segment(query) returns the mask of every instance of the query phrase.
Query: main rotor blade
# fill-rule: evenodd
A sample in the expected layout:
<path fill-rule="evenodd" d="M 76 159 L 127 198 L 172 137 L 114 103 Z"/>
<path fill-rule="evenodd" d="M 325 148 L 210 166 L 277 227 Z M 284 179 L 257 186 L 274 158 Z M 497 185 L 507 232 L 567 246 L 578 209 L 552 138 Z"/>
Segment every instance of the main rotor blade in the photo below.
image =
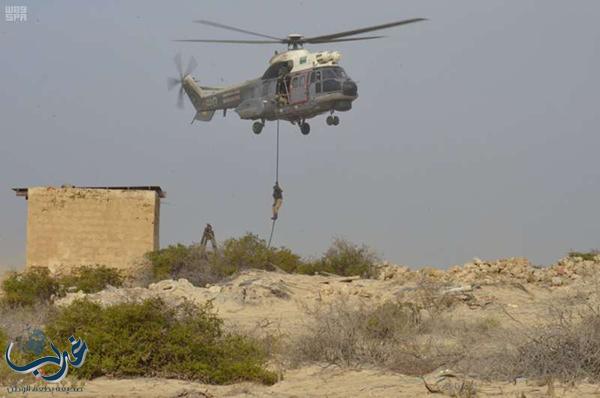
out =
<path fill-rule="evenodd" d="M 349 41 L 370 40 L 374 39 L 383 38 L 387 36 L 380 35 L 378 36 L 370 36 L 351 38 L 330 39 L 324 40 L 305 40 L 302 42 L 306 43 L 315 44 L 324 43 L 345 42 Z"/>
<path fill-rule="evenodd" d="M 326 35 L 311 37 L 304 39 L 304 42 L 311 42 L 323 40 L 327 40 L 339 38 L 374 31 L 412 23 L 418 22 L 427 20 L 424 18 L 414 18 L 405 20 L 388 23 L 369 27 L 363 28 L 347 31 Z"/>
<path fill-rule="evenodd" d="M 277 40 L 281 40 L 283 39 L 272 36 L 246 30 L 226 25 L 219 23 L 206 20 L 197 20 L 192 22 L 194 22 L 206 25 L 224 29 L 238 32 L 256 36 L 266 38 Z"/>
<path fill-rule="evenodd" d="M 185 72 L 185 75 L 183 76 L 186 76 L 193 72 L 193 71 L 197 66 L 198 65 L 197 62 L 194 57 L 191 57 L 189 61 L 188 66 Z"/>
<path fill-rule="evenodd" d="M 181 42 L 192 42 L 215 43 L 223 43 L 246 44 L 271 44 L 276 43 L 280 44 L 282 43 L 286 43 L 286 41 L 281 39 L 275 40 L 215 40 L 193 39 L 180 39 L 172 41 Z"/>

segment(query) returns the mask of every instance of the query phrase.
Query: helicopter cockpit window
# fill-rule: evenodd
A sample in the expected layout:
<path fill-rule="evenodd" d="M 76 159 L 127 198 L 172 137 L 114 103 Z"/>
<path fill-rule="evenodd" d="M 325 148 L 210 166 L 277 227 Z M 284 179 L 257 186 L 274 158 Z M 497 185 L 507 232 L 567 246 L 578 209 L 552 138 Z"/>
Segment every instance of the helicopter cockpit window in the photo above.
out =
<path fill-rule="evenodd" d="M 336 73 L 333 69 L 328 68 L 323 70 L 323 77 L 324 79 L 337 78 L 337 74 Z"/>
<path fill-rule="evenodd" d="M 329 79 L 323 81 L 323 91 L 325 92 L 329 92 L 340 91 L 341 89 L 341 82 L 340 82 L 336 80 Z"/>
<path fill-rule="evenodd" d="M 347 76 L 344 70 L 340 67 L 333 67 L 329 68 L 323 68 L 323 77 L 324 79 L 333 78 L 340 78 L 345 79 Z"/>
<path fill-rule="evenodd" d="M 340 80 L 345 79 L 346 75 L 342 68 L 338 67 L 330 67 L 321 69 L 323 78 L 322 92 L 332 92 L 341 90 L 341 84 Z"/>

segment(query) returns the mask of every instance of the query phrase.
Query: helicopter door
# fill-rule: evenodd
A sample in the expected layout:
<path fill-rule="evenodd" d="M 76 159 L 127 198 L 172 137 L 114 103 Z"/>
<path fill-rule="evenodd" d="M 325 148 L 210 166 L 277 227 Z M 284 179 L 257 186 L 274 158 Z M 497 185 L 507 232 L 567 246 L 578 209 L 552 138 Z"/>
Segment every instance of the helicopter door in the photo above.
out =
<path fill-rule="evenodd" d="M 308 98 L 308 73 L 304 72 L 294 76 L 291 81 L 290 88 L 290 97 L 289 104 L 296 104 L 306 102 Z"/>

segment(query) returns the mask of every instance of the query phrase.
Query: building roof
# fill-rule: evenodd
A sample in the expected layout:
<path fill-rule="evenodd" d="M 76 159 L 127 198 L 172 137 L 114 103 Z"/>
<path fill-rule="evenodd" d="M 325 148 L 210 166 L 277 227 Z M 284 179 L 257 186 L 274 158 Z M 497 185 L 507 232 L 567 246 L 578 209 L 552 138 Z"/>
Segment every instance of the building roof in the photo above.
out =
<path fill-rule="evenodd" d="M 116 190 L 132 190 L 155 191 L 161 199 L 166 197 L 166 192 L 162 190 L 160 186 L 96 186 L 92 187 L 70 186 L 64 186 L 61 188 L 93 189 Z M 17 196 L 28 197 L 28 188 L 13 188 Z"/>

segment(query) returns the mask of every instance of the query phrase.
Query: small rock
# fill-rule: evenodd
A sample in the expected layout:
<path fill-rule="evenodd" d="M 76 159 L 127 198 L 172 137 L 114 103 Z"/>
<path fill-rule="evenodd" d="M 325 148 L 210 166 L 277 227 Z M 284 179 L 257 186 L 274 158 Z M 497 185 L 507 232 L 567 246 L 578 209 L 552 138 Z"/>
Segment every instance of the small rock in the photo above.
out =
<path fill-rule="evenodd" d="M 220 293 L 222 289 L 220 286 L 213 285 L 215 286 L 209 286 L 208 291 L 211 293 Z"/>
<path fill-rule="evenodd" d="M 562 278 L 555 276 L 556 277 L 552 277 L 551 282 L 552 286 L 560 286 L 564 283 L 563 282 Z"/>

